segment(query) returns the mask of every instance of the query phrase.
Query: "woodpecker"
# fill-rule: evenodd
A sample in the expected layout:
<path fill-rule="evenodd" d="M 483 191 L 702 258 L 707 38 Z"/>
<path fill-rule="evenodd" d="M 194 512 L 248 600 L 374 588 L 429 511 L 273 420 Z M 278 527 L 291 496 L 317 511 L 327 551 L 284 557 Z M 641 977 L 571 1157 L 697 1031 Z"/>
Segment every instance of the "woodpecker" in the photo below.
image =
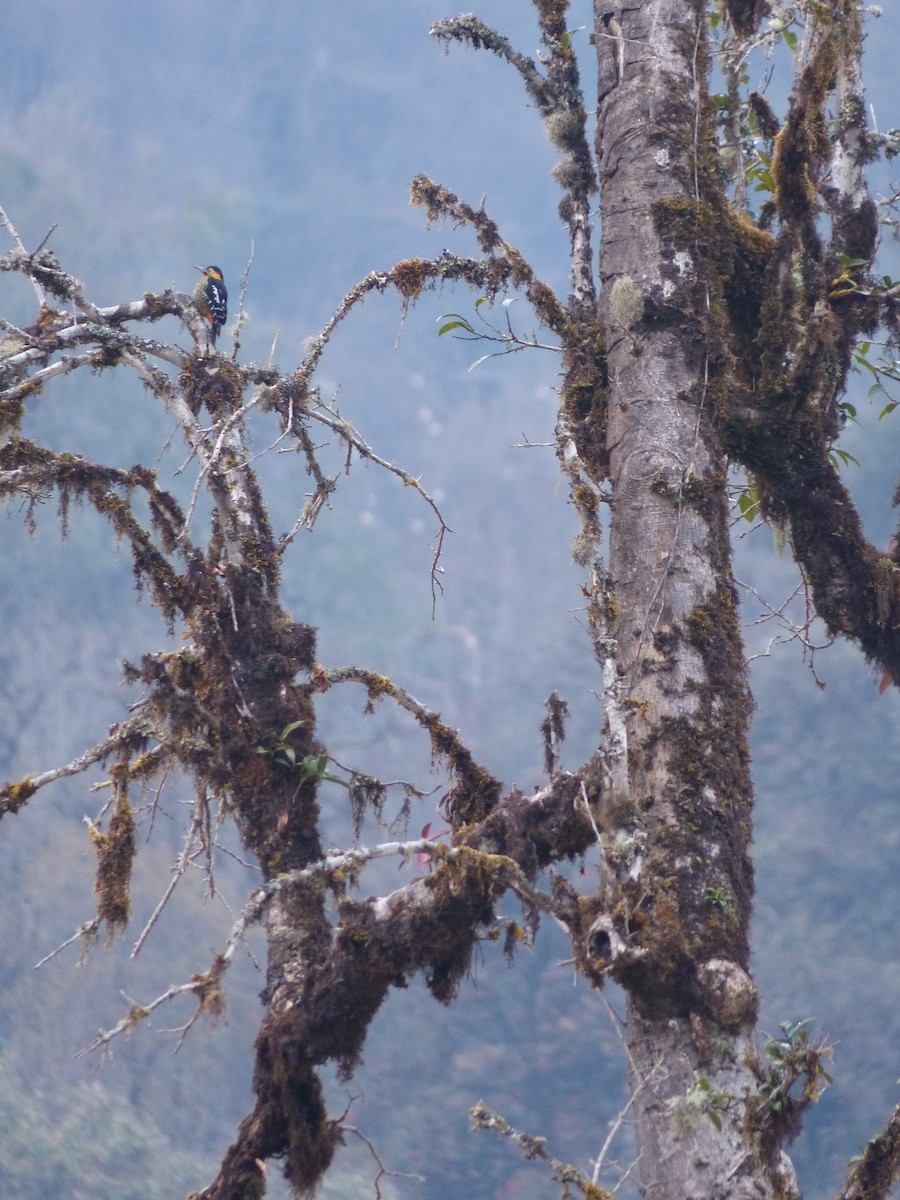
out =
<path fill-rule="evenodd" d="M 227 293 L 221 269 L 216 266 L 208 266 L 204 268 L 196 267 L 201 273 L 192 296 L 192 302 L 199 313 L 209 325 L 212 344 L 214 345 L 227 320 Z"/>

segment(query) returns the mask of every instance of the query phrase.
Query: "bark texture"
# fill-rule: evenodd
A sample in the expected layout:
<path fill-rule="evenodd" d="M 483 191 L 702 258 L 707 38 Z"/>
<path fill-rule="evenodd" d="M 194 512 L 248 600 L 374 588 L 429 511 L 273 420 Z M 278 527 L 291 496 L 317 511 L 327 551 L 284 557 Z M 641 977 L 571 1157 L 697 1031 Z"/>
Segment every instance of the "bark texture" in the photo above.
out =
<path fill-rule="evenodd" d="M 764 1173 L 744 1142 L 742 1100 L 758 1086 L 751 1067 L 757 995 L 747 972 L 752 870 L 748 856 L 751 798 L 747 743 L 750 710 L 731 576 L 725 485 L 726 465 L 710 383 L 712 366 L 704 326 L 709 304 L 709 265 L 699 244 L 675 236 L 671 216 L 701 204 L 701 143 L 710 136 L 698 99 L 707 56 L 703 15 L 685 0 L 652 0 L 621 12 L 621 33 L 611 34 L 604 6 L 598 5 L 595 35 L 600 63 L 597 151 L 601 188 L 601 252 L 602 315 L 608 334 L 608 449 L 612 504 L 609 562 L 615 600 L 614 632 L 623 699 L 628 711 L 629 800 L 616 816 L 621 836 L 639 845 L 640 860 L 616 871 L 610 899 L 617 935 L 613 971 L 629 991 L 628 1035 L 644 1189 L 655 1198 L 767 1197 L 785 1194 L 783 1172 Z M 710 1120 L 703 1097 L 732 1096 Z M 731 1008 L 723 1007 L 716 986 L 730 990 Z"/>
<path fill-rule="evenodd" d="M 755 1040 L 756 990 L 747 972 L 753 871 L 748 857 L 752 797 L 747 748 L 750 710 L 731 573 L 725 485 L 729 460 L 754 471 L 767 512 L 784 523 L 828 627 L 852 636 L 892 673 L 899 642 L 885 615 L 896 611 L 897 575 L 862 537 L 858 518 L 829 452 L 838 432 L 837 407 L 856 335 L 874 320 L 866 286 L 842 287 L 849 259 L 864 273 L 874 254 L 876 219 L 862 171 L 868 152 L 859 68 L 860 17 L 850 4 L 808 7 L 786 122 L 773 136 L 774 194 L 755 227 L 748 218 L 742 175 L 731 202 L 717 153 L 706 13 L 687 0 L 649 0 L 619 9 L 596 3 L 595 41 L 600 64 L 597 151 L 601 198 L 600 318 L 606 333 L 607 451 L 611 501 L 608 602 L 622 704 L 627 713 L 628 780 L 610 817 L 617 829 L 599 945 L 628 993 L 628 1030 L 643 1187 L 653 1199 L 793 1196 L 797 1186 L 782 1144 L 797 1133 L 796 1121 L 778 1118 Z M 731 5 L 726 59 L 759 19 L 757 8 Z M 815 1098 L 819 1068 L 804 1046 L 792 1047 L 789 1071 L 805 1073 L 804 1103 Z M 827 136 L 826 108 L 833 97 L 841 116 Z"/>

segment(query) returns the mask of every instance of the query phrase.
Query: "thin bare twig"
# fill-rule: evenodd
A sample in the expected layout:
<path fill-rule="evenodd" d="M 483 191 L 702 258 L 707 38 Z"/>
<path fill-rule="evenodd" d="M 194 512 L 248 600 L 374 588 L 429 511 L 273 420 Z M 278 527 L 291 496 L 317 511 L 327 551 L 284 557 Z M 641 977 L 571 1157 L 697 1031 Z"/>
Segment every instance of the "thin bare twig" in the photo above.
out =
<path fill-rule="evenodd" d="M 131 952 L 131 958 L 137 957 L 178 884 L 186 871 L 202 825 L 202 815 L 199 811 L 203 801 L 198 799 L 193 823 L 185 839 L 181 853 L 172 870 L 171 878 L 155 908 L 138 937 Z"/>
<path fill-rule="evenodd" d="M 4 209 L 0 205 L 0 224 L 7 230 L 17 249 L 23 256 L 30 257 L 16 229 Z M 30 276 L 36 295 L 39 306 L 43 306 L 45 302 L 45 293 L 38 280 Z M 54 225 L 42 241 L 41 248 L 57 226 Z"/>
<path fill-rule="evenodd" d="M 340 1126 L 342 1131 L 351 1133 L 360 1139 L 368 1149 L 378 1168 L 376 1176 L 373 1182 L 376 1200 L 382 1200 L 382 1194 L 380 1186 L 380 1180 L 385 1177 L 407 1179 L 425 1183 L 427 1177 L 414 1173 L 400 1172 L 386 1168 L 383 1163 L 370 1139 L 356 1127 L 347 1123 L 342 1120 Z"/>
<path fill-rule="evenodd" d="M 67 939 L 35 964 L 34 969 L 37 970 L 57 956 L 70 945 L 83 939 L 88 944 L 84 954 L 97 939 L 101 922 L 100 918 L 95 916 L 81 924 L 72 936 Z"/>
<path fill-rule="evenodd" d="M 181 995 L 196 993 L 202 985 L 197 980 L 192 982 L 171 987 L 146 1005 L 138 1004 L 124 993 L 120 993 L 132 1004 L 128 1011 L 112 1029 L 100 1032 L 94 1040 L 75 1055 L 78 1060 L 97 1050 L 105 1051 L 116 1037 L 124 1033 L 131 1033 L 141 1022 L 152 1014 L 156 1009 Z"/>
<path fill-rule="evenodd" d="M 441 570 L 440 563 L 445 535 L 452 532 L 436 502 L 422 485 L 420 480 L 395 464 L 389 462 L 376 454 L 358 431 L 329 406 L 322 402 L 315 408 L 310 410 L 309 416 L 333 431 L 364 460 L 371 461 L 399 478 L 405 485 L 417 491 L 435 515 L 439 523 L 436 544 L 433 548 L 432 564 L 430 573 L 433 611 L 436 605 L 438 591 L 444 590 L 439 578 Z"/>
<path fill-rule="evenodd" d="M 251 238 L 249 255 L 242 274 L 239 294 L 238 315 L 234 325 L 234 340 L 232 360 L 236 362 L 240 347 L 240 334 L 248 319 L 245 310 L 245 301 L 248 288 L 249 278 L 255 255 L 255 240 Z"/>

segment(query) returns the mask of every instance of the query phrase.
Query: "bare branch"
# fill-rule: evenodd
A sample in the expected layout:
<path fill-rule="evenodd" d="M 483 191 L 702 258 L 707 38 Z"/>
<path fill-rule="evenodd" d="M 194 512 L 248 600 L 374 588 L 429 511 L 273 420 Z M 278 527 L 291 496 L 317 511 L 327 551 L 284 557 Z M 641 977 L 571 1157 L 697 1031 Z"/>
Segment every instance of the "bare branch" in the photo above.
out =
<path fill-rule="evenodd" d="M 370 709 L 385 696 L 392 698 L 399 706 L 412 714 L 420 725 L 428 732 L 434 753 L 451 766 L 462 787 L 471 787 L 492 803 L 496 801 L 501 786 L 484 768 L 475 763 L 468 748 L 462 742 L 457 731 L 451 729 L 440 719 L 440 714 L 429 709 L 386 676 L 357 667 L 347 666 L 316 671 L 312 686 L 319 688 L 345 682 L 359 683 L 366 687 Z"/>
<path fill-rule="evenodd" d="M 236 363 L 240 347 L 240 335 L 247 320 L 245 309 L 245 303 L 251 269 L 253 264 L 255 253 L 255 241 L 251 239 L 250 251 L 241 278 L 239 294 L 238 315 L 234 325 L 234 344 L 232 358 Z"/>
<path fill-rule="evenodd" d="M 171 877 L 159 901 L 132 948 L 131 958 L 137 957 L 184 874 L 188 866 L 203 825 L 202 800 L 198 800 L 193 822 L 185 838 L 181 853 L 171 872 Z"/>
<path fill-rule="evenodd" d="M 92 945 L 96 943 L 101 923 L 101 918 L 95 916 L 82 923 L 73 935 L 64 941 L 52 951 L 46 955 L 35 964 L 34 969 L 37 970 L 57 956 L 70 945 L 83 940 L 86 944 L 82 957 L 87 954 Z"/>
<path fill-rule="evenodd" d="M 546 80 L 541 75 L 532 59 L 516 51 L 507 38 L 501 35 L 470 13 L 434 22 L 429 31 L 431 36 L 444 43 L 455 41 L 469 45 L 476 49 L 486 49 L 510 64 L 522 77 L 529 95 L 542 113 L 547 112 L 552 103 Z"/>
<path fill-rule="evenodd" d="M 356 1127 L 342 1120 L 341 1125 L 342 1130 L 358 1137 L 367 1147 L 378 1168 L 373 1184 L 375 1191 L 375 1200 L 382 1200 L 382 1194 L 380 1186 L 381 1179 L 385 1177 L 412 1180 L 423 1184 L 427 1182 L 426 1176 L 408 1172 L 400 1172 L 386 1168 L 382 1162 L 371 1140 Z"/>
<path fill-rule="evenodd" d="M 470 1109 L 470 1122 L 472 1131 L 493 1130 L 513 1141 L 527 1160 L 541 1160 L 552 1169 L 555 1180 L 566 1185 L 574 1185 L 589 1200 L 616 1200 L 612 1195 L 572 1164 L 557 1159 L 546 1150 L 546 1138 L 523 1133 L 515 1129 L 501 1116 L 491 1111 L 482 1101 Z"/>
<path fill-rule="evenodd" d="M 498 227 L 482 208 L 475 210 L 453 193 L 430 180 L 427 176 L 417 175 L 412 182 L 410 190 L 411 203 L 425 208 L 429 222 L 447 218 L 458 225 L 471 227 L 475 231 L 480 247 L 485 253 L 498 256 L 481 263 L 482 268 L 491 268 L 493 272 L 491 296 L 505 282 L 522 289 L 542 323 L 562 338 L 569 328 L 569 318 L 552 288 L 538 278 L 532 267 L 516 248 L 505 242 L 500 236 Z M 437 263 L 453 257 L 445 254 Z M 466 281 L 475 282 L 477 278 L 474 274 Z M 457 260 L 462 264 L 472 260 Z"/>
<path fill-rule="evenodd" d="M 9 812 L 15 812 L 41 788 L 60 779 L 75 776 L 112 756 L 127 746 L 138 744 L 146 738 L 156 736 L 155 732 L 147 723 L 142 715 L 119 724 L 110 736 L 87 750 L 67 764 L 32 776 L 26 777 L 16 783 L 7 784 L 0 788 L 0 817 Z"/>
<path fill-rule="evenodd" d="M 18 252 L 24 257 L 28 257 L 28 253 L 18 233 L 4 209 L 0 205 L 0 223 L 8 232 Z M 43 289 L 36 279 L 32 277 L 32 281 L 39 307 L 45 304 L 45 295 Z M 39 249 L 46 243 L 46 236 Z"/>
<path fill-rule="evenodd" d="M 111 1042 L 120 1035 L 132 1033 L 138 1025 L 160 1007 L 185 994 L 198 994 L 202 985 L 198 980 L 190 983 L 173 986 L 147 1004 L 142 1005 L 132 1001 L 130 1009 L 112 1029 L 100 1032 L 92 1042 L 77 1053 L 75 1058 L 82 1058 L 99 1050 L 107 1050 Z"/>
<path fill-rule="evenodd" d="M 440 585 L 437 578 L 442 547 L 445 534 L 452 531 L 444 519 L 436 502 L 422 485 L 420 480 L 395 464 L 389 462 L 377 454 L 354 427 L 329 406 L 321 402 L 309 410 L 309 418 L 324 425 L 336 434 L 364 460 L 371 461 L 397 477 L 407 486 L 415 490 L 431 509 L 439 523 L 438 539 L 432 562 L 431 574 L 433 603 Z M 327 485 L 321 489 L 321 504 L 333 488 Z"/>

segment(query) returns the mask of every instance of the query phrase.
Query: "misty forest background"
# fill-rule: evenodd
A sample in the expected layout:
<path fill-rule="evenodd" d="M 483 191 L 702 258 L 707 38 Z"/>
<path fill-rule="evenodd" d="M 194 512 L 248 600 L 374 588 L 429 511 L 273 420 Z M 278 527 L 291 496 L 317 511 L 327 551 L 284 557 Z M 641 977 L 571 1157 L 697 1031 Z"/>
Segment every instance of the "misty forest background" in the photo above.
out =
<path fill-rule="evenodd" d="M 546 280 L 566 294 L 566 234 L 557 217 L 552 150 L 514 72 L 483 53 L 443 52 L 426 35 L 431 21 L 454 13 L 439 0 L 357 0 L 312 4 L 155 0 L 152 5 L 5 0 L 0 21 L 0 199 L 30 248 L 56 223 L 50 246 L 101 305 L 194 284 L 193 263 L 222 265 L 236 315 L 240 277 L 254 242 L 241 360 L 274 358 L 288 370 L 355 281 L 404 257 L 475 248 L 447 227 L 428 231 L 406 201 L 409 179 L 422 171 L 490 213 Z M 468 369 L 488 348 L 436 336 L 441 313 L 473 313 L 473 295 L 445 292 L 404 315 L 396 297 L 370 298 L 335 336 L 318 380 L 379 454 L 421 477 L 454 531 L 443 549 L 444 587 L 433 618 L 429 573 L 436 521 L 415 493 L 381 470 L 357 463 L 314 528 L 288 552 L 284 590 L 295 618 L 319 626 L 319 661 L 384 671 L 455 726 L 493 774 L 526 790 L 543 781 L 542 702 L 556 688 L 572 712 L 563 761 L 577 766 L 595 743 L 598 679 L 579 616 L 579 576 L 568 555 L 577 524 L 559 484 L 552 442 L 558 360 L 551 351 L 502 356 Z M 227 1018 L 212 1029 L 202 1020 L 173 1055 L 190 1008 L 164 1010 L 103 1062 L 74 1056 L 133 999 L 145 1001 L 209 965 L 233 919 L 222 901 L 206 897 L 200 870 L 183 884 L 136 963 L 128 954 L 161 893 L 180 845 L 182 796 L 173 779 L 154 818 L 154 850 L 138 859 L 139 898 L 128 937 L 78 966 L 76 947 L 33 969 L 92 913 L 92 855 L 83 819 L 103 804 L 83 776 L 41 794 L 0 829 L 0 1195 L 6 1200 L 168 1200 L 206 1182 L 248 1103 L 261 974 L 249 957 L 229 975 Z M 754 955 L 765 1031 L 806 1018 L 835 1044 L 834 1085 L 808 1119 L 794 1155 L 805 1195 L 817 1197 L 898 1100 L 900 1017 L 896 916 L 900 899 L 900 696 L 885 693 L 853 647 L 839 644 L 814 655 L 814 675 L 795 642 L 754 660 L 757 888 Z M 452 1009 L 438 1008 L 419 983 L 391 997 L 373 1026 L 350 1120 L 373 1140 L 387 1166 L 428 1178 L 382 1181 L 385 1196 L 530 1200 L 547 1194 L 547 1178 L 489 1135 L 468 1133 L 468 1107 L 480 1098 L 518 1127 L 549 1136 L 553 1153 L 586 1164 L 624 1100 L 624 1064 L 605 1004 L 563 965 L 564 943 L 547 924 L 510 969 L 492 944 Z M 119 685 L 121 660 L 166 644 L 166 630 L 133 592 L 129 556 L 95 514 L 76 509 L 64 542 L 51 500 L 30 537 L 18 511 L 0 521 L 0 779 L 66 763 L 124 715 L 131 695 Z M 166 480 L 186 457 L 151 398 L 124 372 L 92 378 L 77 373 L 32 402 L 25 433 L 114 466 L 159 462 Z M 321 737 L 339 762 L 438 791 L 414 805 L 409 831 L 433 821 L 442 783 L 411 720 L 388 706 L 366 717 L 362 691 L 343 688 L 320 697 Z M 845 468 L 873 541 L 886 545 L 897 523 L 890 502 L 900 469 L 900 412 L 878 421 L 884 401 L 857 375 L 850 398 L 860 413 L 839 444 L 860 462 Z M 900 14 L 869 23 L 868 96 L 881 129 L 900 124 L 894 83 Z M 777 606 L 794 589 L 797 573 L 763 528 L 739 540 L 735 573 Z M 273 452 L 260 466 L 276 533 L 290 529 L 309 487 L 297 456 Z M 538 39 L 529 3 L 483 0 L 477 13 L 534 55 Z M 372 1158 L 352 1140 L 324 1192 L 328 1199 L 371 1194 Z M 236 911 L 257 875 L 224 853 L 215 868 L 222 896 Z M 23 279 L 1 276 L 0 313 L 25 324 L 34 317 L 34 295 Z M 780 631 L 744 593 L 749 653 L 762 654 Z M 331 845 L 351 840 L 343 789 L 325 786 Z M 590 3 L 578 0 L 571 11 L 591 105 Z M 523 300 L 509 309 L 520 333 L 535 327 Z M 159 334 L 187 345 L 188 333 L 168 319 Z M 381 874 L 384 888 L 409 879 L 392 862 Z M 885 245 L 884 270 L 899 275 L 897 246 Z M 333 1106 L 343 1109 L 349 1089 L 333 1086 Z M 387 836 L 369 825 L 367 843 Z M 172 487 L 190 489 L 189 470 Z"/>

